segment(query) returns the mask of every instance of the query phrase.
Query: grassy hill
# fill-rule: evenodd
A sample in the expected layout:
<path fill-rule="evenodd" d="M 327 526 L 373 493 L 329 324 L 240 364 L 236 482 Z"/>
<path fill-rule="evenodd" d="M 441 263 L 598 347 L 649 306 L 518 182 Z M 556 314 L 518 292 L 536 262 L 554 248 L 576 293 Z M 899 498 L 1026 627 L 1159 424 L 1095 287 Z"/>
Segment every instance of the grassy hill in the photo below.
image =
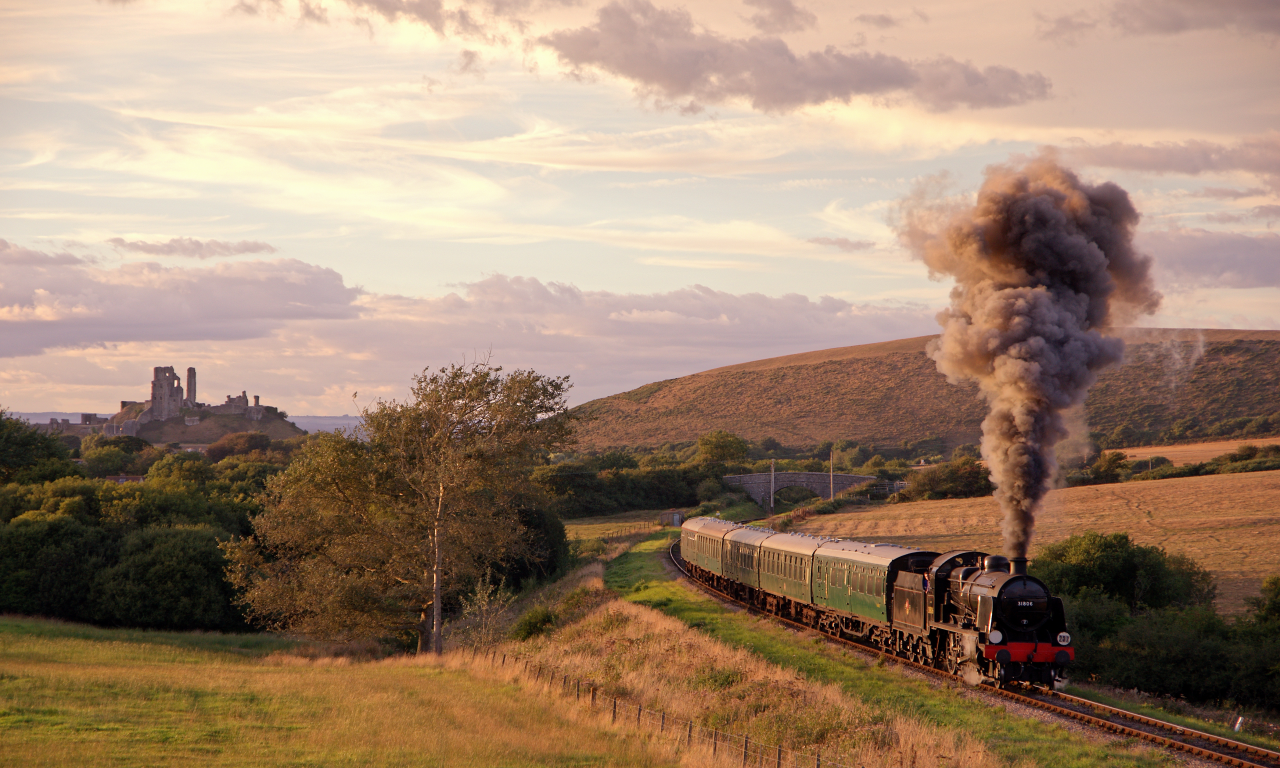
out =
<path fill-rule="evenodd" d="M 977 442 L 986 408 L 973 385 L 950 386 L 923 351 L 931 336 L 817 351 L 734 365 L 661 382 L 583 404 L 575 410 L 590 419 L 580 428 L 582 448 L 654 446 L 693 440 L 712 429 L 725 429 L 753 441 L 771 437 L 786 445 L 812 445 L 828 440 L 849 439 L 863 444 L 896 445 L 940 436 L 949 446 Z M 1280 433 L 1280 331 L 1189 330 L 1129 331 L 1126 363 L 1103 374 L 1085 404 L 1090 429 L 1113 438 L 1112 446 Z"/>
<path fill-rule="evenodd" d="M 226 414 L 206 415 L 198 425 L 187 426 L 182 417 L 161 422 L 156 420 L 141 426 L 137 436 L 157 445 L 175 442 L 186 444 L 210 444 L 227 434 L 251 431 L 263 432 L 272 439 L 280 440 L 305 435 L 304 431 L 280 416 L 268 413 L 256 422 L 237 415 Z"/>

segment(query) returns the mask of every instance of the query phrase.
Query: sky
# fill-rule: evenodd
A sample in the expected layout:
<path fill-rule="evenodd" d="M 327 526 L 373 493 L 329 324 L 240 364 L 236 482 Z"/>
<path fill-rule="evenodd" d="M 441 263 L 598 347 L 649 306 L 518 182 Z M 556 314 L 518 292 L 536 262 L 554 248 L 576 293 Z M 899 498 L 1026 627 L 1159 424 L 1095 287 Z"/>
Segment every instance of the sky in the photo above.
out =
<path fill-rule="evenodd" d="M 989 166 L 1050 153 L 1091 183 L 1116 182 L 1141 211 L 1138 248 L 1153 257 L 1163 304 L 1143 326 L 1280 329 L 1280 5 L 1271 0 L 1170 0 L 873 2 L 605 0 L 131 0 L 0 0 L 0 406 L 12 411 L 115 412 L 120 400 L 145 400 L 153 366 L 197 367 L 200 401 L 215 402 L 244 390 L 295 414 L 341 414 L 405 394 L 414 372 L 486 357 L 498 365 L 572 377 L 574 403 L 723 365 L 799 352 L 935 333 L 951 287 L 909 256 L 893 226 L 901 203 L 922 188 L 958 202 L 972 197 Z"/>

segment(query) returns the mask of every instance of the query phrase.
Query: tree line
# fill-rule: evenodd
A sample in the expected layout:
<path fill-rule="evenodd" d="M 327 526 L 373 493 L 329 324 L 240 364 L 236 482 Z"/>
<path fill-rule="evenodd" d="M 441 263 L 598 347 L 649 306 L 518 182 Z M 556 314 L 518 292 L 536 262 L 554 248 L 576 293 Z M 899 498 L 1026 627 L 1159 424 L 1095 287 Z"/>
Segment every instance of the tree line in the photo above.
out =
<path fill-rule="evenodd" d="M 1265 577 L 1259 597 L 1247 599 L 1248 612 L 1231 620 L 1218 614 L 1213 606 L 1216 590 L 1211 575 L 1186 555 L 1169 555 L 1159 547 L 1136 545 L 1125 533 L 1107 535 L 1088 532 L 1045 547 L 1034 559 L 1029 572 L 1044 581 L 1053 593 L 1064 598 L 1068 625 L 1076 651 L 1071 677 L 1183 700 L 1274 709 L 1280 698 L 1280 574 Z"/>
<path fill-rule="evenodd" d="M 478 582 L 517 585 L 564 569 L 569 555 L 564 529 L 530 475 L 533 468 L 573 441 L 565 400 L 569 379 L 502 369 L 481 361 L 421 373 L 405 401 L 378 402 L 364 411 L 361 429 L 280 442 L 255 433 L 231 435 L 209 447 L 207 455 L 154 446 L 135 438 L 92 438 L 72 446 L 0 411 L 0 611 L 119 626 L 236 631 L 269 628 L 328 638 L 367 638 L 439 652 L 445 620 Z M 119 484 L 101 478 L 124 469 L 139 473 L 144 481 Z"/>

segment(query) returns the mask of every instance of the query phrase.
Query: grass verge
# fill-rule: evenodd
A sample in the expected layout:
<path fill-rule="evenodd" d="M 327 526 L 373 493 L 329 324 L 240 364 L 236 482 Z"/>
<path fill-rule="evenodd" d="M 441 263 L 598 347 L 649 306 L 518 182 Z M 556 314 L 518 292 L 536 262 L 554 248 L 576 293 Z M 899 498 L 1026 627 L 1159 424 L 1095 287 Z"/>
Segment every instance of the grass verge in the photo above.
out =
<path fill-rule="evenodd" d="M 1151 766 L 1172 764 L 1171 758 L 1138 742 L 1099 736 L 1083 736 L 1064 727 L 1008 712 L 1007 708 L 960 687 L 919 679 L 825 642 L 812 633 L 800 633 L 726 607 L 675 582 L 661 560 L 670 542 L 668 535 L 654 535 L 611 562 L 605 572 L 605 585 L 623 594 L 626 600 L 657 609 L 731 647 L 747 650 L 761 659 L 796 671 L 806 679 L 837 686 L 847 695 L 885 716 L 909 717 L 931 727 L 952 729 L 975 737 L 1006 764 L 1054 767 L 1107 765 L 1112 766 Z"/>

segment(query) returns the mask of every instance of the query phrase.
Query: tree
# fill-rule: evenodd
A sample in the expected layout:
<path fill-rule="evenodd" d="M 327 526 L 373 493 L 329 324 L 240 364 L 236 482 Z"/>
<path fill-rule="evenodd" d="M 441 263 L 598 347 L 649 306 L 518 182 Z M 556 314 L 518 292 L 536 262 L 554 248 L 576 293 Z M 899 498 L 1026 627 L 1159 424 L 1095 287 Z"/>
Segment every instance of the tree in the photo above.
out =
<path fill-rule="evenodd" d="M 0 406 L 0 483 L 9 482 L 12 476 L 20 470 L 50 461 L 63 462 L 67 459 L 68 451 L 66 447 L 58 438 L 41 432 L 21 419 L 12 417 Z"/>
<path fill-rule="evenodd" d="M 1071 597 L 1090 589 L 1123 601 L 1132 610 L 1173 606 L 1208 605 L 1212 603 L 1216 590 L 1211 573 L 1185 555 L 1168 555 L 1161 547 L 1136 545 L 1125 533 L 1104 535 L 1094 531 L 1087 531 L 1045 547 L 1035 559 L 1032 570 L 1055 593 Z"/>
<path fill-rule="evenodd" d="M 254 537 L 228 545 L 229 573 L 250 616 L 275 627 L 320 635 L 343 637 L 417 633 L 418 650 L 442 651 L 443 601 L 460 594 L 492 564 L 516 559 L 530 547 L 520 513 L 535 501 L 529 471 L 547 452 L 564 448 L 572 440 L 572 424 L 565 401 L 569 378 L 544 377 L 530 370 L 507 374 L 483 361 L 416 375 L 407 402 L 380 402 L 363 411 L 361 433 L 323 433 L 304 447 L 287 470 L 270 481 L 265 511 L 254 520 Z"/>
<path fill-rule="evenodd" d="M 241 432 L 224 435 L 206 449 L 206 455 L 210 461 L 217 462 L 229 456 L 249 453 L 256 450 L 265 451 L 271 447 L 271 440 L 267 434 L 256 432 Z"/>
<path fill-rule="evenodd" d="M 722 430 L 716 430 L 698 437 L 698 452 L 699 460 L 703 462 L 719 462 L 723 463 L 736 460 L 744 460 L 748 453 L 748 446 L 745 441 L 733 434 Z"/>

